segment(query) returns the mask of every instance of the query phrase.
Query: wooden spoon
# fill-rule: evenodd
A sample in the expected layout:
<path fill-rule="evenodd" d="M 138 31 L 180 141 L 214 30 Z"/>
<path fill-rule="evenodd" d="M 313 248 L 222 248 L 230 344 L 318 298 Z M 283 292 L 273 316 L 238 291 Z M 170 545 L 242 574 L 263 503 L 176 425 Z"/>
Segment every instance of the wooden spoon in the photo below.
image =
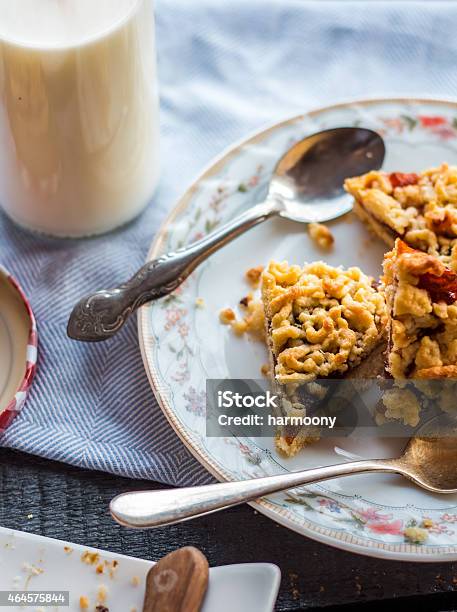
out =
<path fill-rule="evenodd" d="M 201 608 L 208 584 L 209 570 L 207 559 L 198 549 L 188 546 L 177 550 L 167 555 L 154 565 L 148 573 L 146 581 L 146 588 L 143 612 L 199 612 Z"/>

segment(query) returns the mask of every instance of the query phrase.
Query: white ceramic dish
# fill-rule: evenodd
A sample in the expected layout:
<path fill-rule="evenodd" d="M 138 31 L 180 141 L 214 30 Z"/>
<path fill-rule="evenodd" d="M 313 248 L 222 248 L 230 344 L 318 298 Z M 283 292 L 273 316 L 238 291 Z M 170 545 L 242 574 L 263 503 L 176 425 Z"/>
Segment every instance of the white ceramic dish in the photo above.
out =
<path fill-rule="evenodd" d="M 144 307 L 139 314 L 140 341 L 146 369 L 158 400 L 171 424 L 189 449 L 206 468 L 219 479 L 242 479 L 338 462 L 343 459 L 334 452 L 335 445 L 364 457 L 388 456 L 398 451 L 394 444 L 381 440 L 328 440 L 312 446 L 289 461 L 278 456 L 270 439 L 209 438 L 205 437 L 205 382 L 207 378 L 260 378 L 260 366 L 266 361 L 266 351 L 262 344 L 234 337 L 218 320 L 219 309 L 234 305 L 249 290 L 243 279 L 244 270 L 255 265 L 264 264 L 271 258 L 289 260 L 292 264 L 324 258 L 331 264 L 360 265 L 365 272 L 378 276 L 386 247 L 370 235 L 351 214 L 330 224 L 337 242 L 331 254 L 321 252 L 308 237 L 304 226 L 281 220 L 271 221 L 256 228 L 212 257 L 173 295 Z M 277 160 L 290 145 L 306 135 L 329 127 L 359 125 L 377 130 L 385 137 L 387 147 L 386 170 L 416 171 L 447 161 L 457 165 L 457 103 L 441 101 L 401 99 L 365 101 L 326 108 L 278 124 L 236 145 L 217 159 L 186 192 L 159 233 L 150 251 L 150 257 L 192 241 L 263 198 L 271 172 Z M 258 510 L 299 533 L 354 552 L 394 559 L 422 561 L 457 560 L 457 496 L 437 496 L 423 491 L 392 475 L 365 475 L 349 477 L 310 487 L 299 495 L 275 494 L 253 504 Z M 424 518 L 432 520 L 426 541 L 420 545 L 410 542 L 405 532 L 406 527 L 421 524 Z M 196 297 L 204 298 L 205 308 L 195 308 Z"/>
<path fill-rule="evenodd" d="M 0 590 L 59 591 L 70 591 L 70 607 L 52 607 L 43 609 L 54 611 L 80 611 L 80 596 L 87 597 L 90 605 L 89 610 L 94 610 L 101 591 L 106 590 L 106 600 L 103 604 L 112 612 L 142 612 L 146 574 L 153 564 L 152 562 L 98 550 L 26 533 L 0 528 Z M 232 565 L 210 568 L 209 586 L 201 612 L 271 612 L 274 608 L 280 581 L 280 571 L 276 566 L 264 563 Z M 92 564 L 84 562 L 81 557 L 87 551 L 99 554 L 98 560 Z M 7 609 L 34 612 L 41 609 L 39 605 L 11 607 Z M 101 565 L 105 568 L 102 574 L 97 573 L 96 568 Z M 113 560 L 118 562 L 116 569 L 110 572 Z"/>
<path fill-rule="evenodd" d="M 35 319 L 30 306 L 22 290 L 15 279 L 0 265 L 0 432 L 6 428 L 22 407 L 35 374 L 37 355 L 37 333 Z"/>

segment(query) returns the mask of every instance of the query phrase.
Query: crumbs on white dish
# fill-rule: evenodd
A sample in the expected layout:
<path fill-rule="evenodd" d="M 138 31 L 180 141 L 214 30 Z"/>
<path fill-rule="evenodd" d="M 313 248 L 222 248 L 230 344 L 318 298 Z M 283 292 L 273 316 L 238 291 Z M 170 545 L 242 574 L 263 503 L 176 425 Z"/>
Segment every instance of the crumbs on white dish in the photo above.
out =
<path fill-rule="evenodd" d="M 88 597 L 86 596 L 80 596 L 79 601 L 79 606 L 81 610 L 85 610 L 89 609 L 90 603 L 90 601 Z"/>
<path fill-rule="evenodd" d="M 308 233 L 311 238 L 320 248 L 325 249 L 330 249 L 334 243 L 334 237 L 330 230 L 326 225 L 319 223 L 309 223 L 307 227 Z"/>
<path fill-rule="evenodd" d="M 102 560 L 99 553 L 90 551 L 84 551 L 81 556 L 81 562 L 87 565 L 95 566 L 95 572 L 98 574 L 103 574 L 107 572 L 111 579 L 113 579 L 117 570 L 119 563 L 117 560 L 107 561 L 109 560 Z"/>
<path fill-rule="evenodd" d="M 107 599 L 108 594 L 108 590 L 106 586 L 104 584 L 100 584 L 98 588 L 97 595 L 97 601 L 100 603 L 105 603 Z"/>
<path fill-rule="evenodd" d="M 240 300 L 239 305 L 243 313 L 242 317 L 238 319 L 232 308 L 226 308 L 219 312 L 219 317 L 222 324 L 229 325 L 236 336 L 241 336 L 247 333 L 256 340 L 264 340 L 264 314 L 262 302 L 254 299 L 251 293 Z"/>
<path fill-rule="evenodd" d="M 94 565 L 99 562 L 100 558 L 100 557 L 99 553 L 88 551 L 84 551 L 81 556 L 81 561 L 86 564 L 89 565 Z"/>
<path fill-rule="evenodd" d="M 264 267 L 260 265 L 255 267 L 248 269 L 245 274 L 245 278 L 248 283 L 253 287 L 251 288 L 257 289 L 259 285 L 262 272 L 263 272 Z"/>
<path fill-rule="evenodd" d="M 265 325 L 263 304 L 260 299 L 255 299 L 251 292 L 240 300 L 238 305 L 241 311 L 242 316 L 238 318 L 235 312 L 232 308 L 228 308 L 222 309 L 219 313 L 220 322 L 225 325 L 229 325 L 234 334 L 238 336 L 242 336 L 246 333 L 250 335 L 253 339 L 263 341 L 265 338 Z M 244 277 L 247 283 L 254 289 L 258 288 L 264 267 L 260 265 L 247 270 Z"/>

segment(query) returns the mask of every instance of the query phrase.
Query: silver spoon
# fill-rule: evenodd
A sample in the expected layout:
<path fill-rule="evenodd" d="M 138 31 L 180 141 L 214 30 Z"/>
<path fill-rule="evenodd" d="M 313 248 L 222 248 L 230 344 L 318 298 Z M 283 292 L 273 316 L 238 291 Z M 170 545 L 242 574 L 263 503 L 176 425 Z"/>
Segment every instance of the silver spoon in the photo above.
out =
<path fill-rule="evenodd" d="M 238 217 L 190 246 L 165 254 L 143 266 L 129 281 L 113 289 L 98 291 L 80 300 L 73 310 L 68 323 L 67 334 L 72 339 L 92 342 L 106 340 L 118 332 L 132 313 L 143 304 L 169 294 L 179 286 L 199 264 L 220 248 L 249 229 L 270 218 L 277 216 L 299 222 L 321 222 L 336 218 L 352 209 L 352 198 L 343 191 L 344 178 L 361 174 L 381 167 L 386 152 L 382 137 L 369 129 L 348 127 L 326 130 L 307 137 L 293 146 L 279 161 L 273 173 L 265 202 L 254 206 Z"/>
<path fill-rule="evenodd" d="M 152 491 L 140 491 L 121 494 L 113 499 L 110 506 L 112 516 L 119 523 L 125 526 L 135 528 L 152 528 L 180 522 L 210 513 L 280 491 L 342 476 L 371 472 L 384 472 L 401 474 L 419 486 L 432 492 L 444 494 L 457 493 L 457 429 L 455 419 L 443 416 L 431 420 L 418 430 L 415 437 L 411 438 L 401 456 L 393 459 L 377 459 L 356 461 L 290 473 L 248 480 L 193 487 Z"/>

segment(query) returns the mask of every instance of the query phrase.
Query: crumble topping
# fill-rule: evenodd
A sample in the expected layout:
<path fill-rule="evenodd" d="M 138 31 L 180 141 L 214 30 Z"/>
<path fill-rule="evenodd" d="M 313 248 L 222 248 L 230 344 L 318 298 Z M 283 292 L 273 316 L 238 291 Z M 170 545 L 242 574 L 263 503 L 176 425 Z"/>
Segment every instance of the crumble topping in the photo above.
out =
<path fill-rule="evenodd" d="M 325 249 L 329 249 L 333 245 L 334 241 L 334 237 L 330 230 L 326 225 L 319 223 L 309 223 L 307 227 L 308 233 L 311 238 L 320 248 Z"/>
<path fill-rule="evenodd" d="M 268 377 L 270 374 L 270 365 L 267 363 L 261 365 L 261 374 L 266 377 Z"/>
<path fill-rule="evenodd" d="M 100 603 L 105 603 L 107 599 L 108 594 L 108 590 L 106 586 L 104 584 L 100 584 L 98 587 L 97 594 L 97 601 Z"/>
<path fill-rule="evenodd" d="M 241 319 L 238 319 L 233 309 L 229 308 L 224 309 L 219 313 L 219 317 L 222 324 L 229 325 L 235 335 L 241 336 L 246 333 L 258 340 L 264 340 L 264 315 L 262 302 L 254 299 L 251 293 L 240 300 L 239 305 L 243 315 Z"/>
<path fill-rule="evenodd" d="M 278 452 L 285 457 L 289 458 L 294 456 L 305 447 L 319 441 L 320 437 L 320 431 L 316 428 L 314 433 L 308 428 L 303 428 L 294 435 L 286 436 L 280 431 L 278 431 L 275 437 L 275 446 Z"/>
<path fill-rule="evenodd" d="M 361 176 L 347 179 L 344 187 L 356 200 L 354 210 L 365 222 L 392 247 L 396 237 L 400 237 L 412 247 L 437 256 L 448 266 L 457 270 L 457 168 L 443 164 L 441 166 L 424 171 L 419 174 L 394 172 L 389 174 L 384 172 L 373 171 Z"/>
<path fill-rule="evenodd" d="M 254 289 L 258 288 L 264 267 L 260 265 L 259 266 L 248 269 L 245 274 L 245 279 Z"/>
<path fill-rule="evenodd" d="M 395 419 L 400 420 L 406 425 L 414 427 L 419 423 L 421 407 L 419 400 L 415 393 L 409 389 L 403 389 L 393 388 L 386 391 L 383 395 L 382 400 L 384 407 L 383 414 L 377 415 L 377 422 L 380 426 L 387 420 Z"/>
<path fill-rule="evenodd" d="M 275 378 L 279 383 L 302 382 L 345 372 L 356 365 L 375 348 L 382 338 L 386 321 L 386 309 L 383 296 L 373 287 L 373 279 L 365 275 L 359 268 L 353 267 L 346 270 L 330 266 L 321 261 L 301 266 L 272 261 L 262 274 L 262 296 L 268 328 L 268 340 L 275 364 Z"/>
<path fill-rule="evenodd" d="M 100 557 L 99 553 L 88 551 L 84 551 L 81 556 L 81 561 L 86 564 L 90 565 L 94 565 L 98 563 L 100 559 Z"/>
<path fill-rule="evenodd" d="M 235 313 L 232 308 L 227 308 L 220 311 L 219 316 L 220 322 L 225 325 L 228 325 L 235 321 L 236 317 Z"/>
<path fill-rule="evenodd" d="M 388 370 L 395 379 L 413 378 L 448 378 L 457 377 L 457 304 L 455 292 L 457 285 L 457 274 L 445 267 L 442 261 L 431 255 L 413 249 L 397 238 L 394 249 L 385 256 L 383 282 L 385 286 L 386 300 L 390 315 L 389 328 Z"/>

